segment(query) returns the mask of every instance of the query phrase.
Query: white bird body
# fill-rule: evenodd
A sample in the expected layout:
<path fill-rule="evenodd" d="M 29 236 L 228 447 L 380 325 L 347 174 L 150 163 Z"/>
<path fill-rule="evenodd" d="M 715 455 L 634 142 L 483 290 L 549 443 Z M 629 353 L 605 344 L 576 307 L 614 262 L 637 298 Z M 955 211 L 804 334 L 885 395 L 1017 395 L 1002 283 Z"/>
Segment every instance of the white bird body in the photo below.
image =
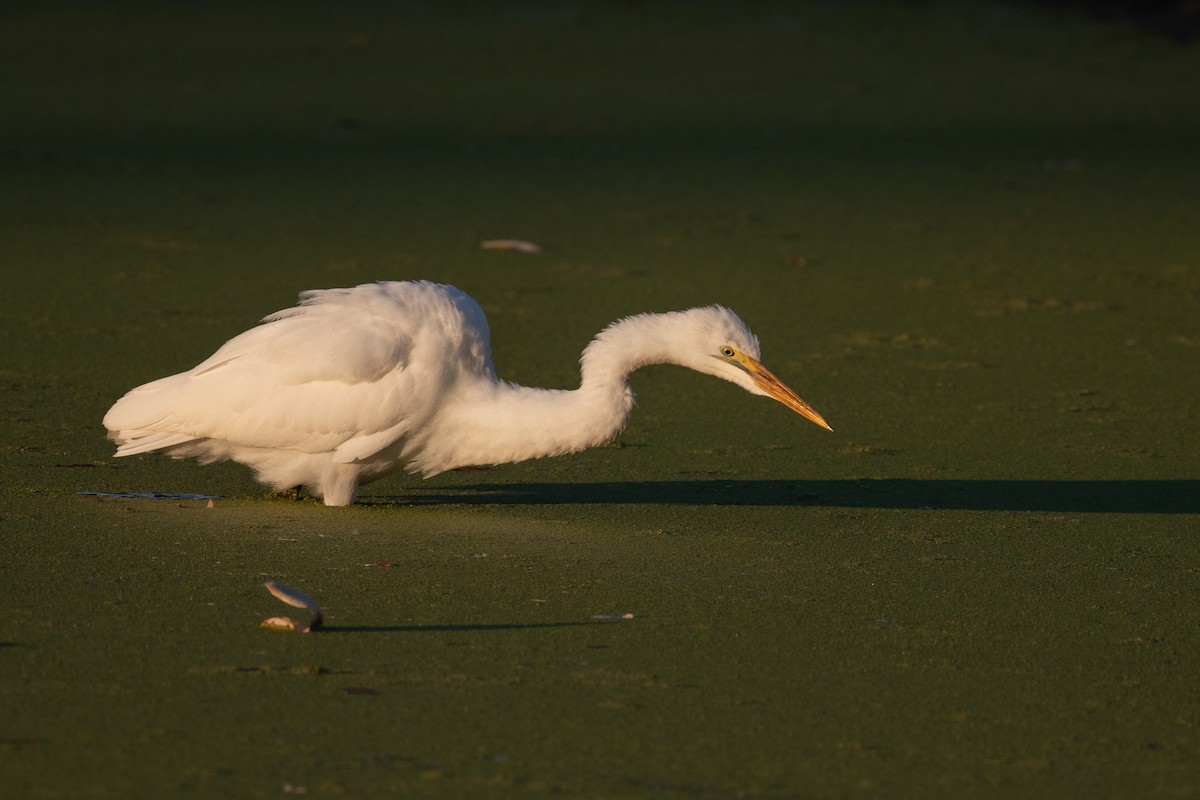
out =
<path fill-rule="evenodd" d="M 618 321 L 601 332 L 582 353 L 580 388 L 569 390 L 529 388 L 498 380 L 492 364 L 488 323 L 478 303 L 455 287 L 421 281 L 371 283 L 352 288 L 305 291 L 298 306 L 269 315 L 260 325 L 237 336 L 192 370 L 145 384 L 125 394 L 103 419 L 120 456 L 153 452 L 210 463 L 229 459 L 252 467 L 261 481 L 280 491 L 305 486 L 331 506 L 353 503 L 359 486 L 401 468 L 428 477 L 454 468 L 505 463 L 575 452 L 612 440 L 623 428 L 635 404 L 628 374 L 647 364 L 675 363 L 735 382 L 752 393 L 772 396 L 826 428 L 825 420 L 758 363 L 758 341 L 737 316 L 719 305 L 665 314 L 643 314 Z"/>

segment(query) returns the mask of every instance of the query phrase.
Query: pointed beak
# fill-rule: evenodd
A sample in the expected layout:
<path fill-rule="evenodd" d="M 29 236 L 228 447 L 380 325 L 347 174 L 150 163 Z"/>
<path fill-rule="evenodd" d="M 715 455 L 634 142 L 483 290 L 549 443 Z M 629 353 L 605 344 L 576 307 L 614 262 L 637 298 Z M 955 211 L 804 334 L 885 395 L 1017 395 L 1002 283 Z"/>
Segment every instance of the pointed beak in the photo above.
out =
<path fill-rule="evenodd" d="M 833 430 L 825 420 L 816 410 L 781 381 L 761 363 L 745 355 L 743 366 L 759 388 L 769 396 L 814 423 L 828 430 Z"/>

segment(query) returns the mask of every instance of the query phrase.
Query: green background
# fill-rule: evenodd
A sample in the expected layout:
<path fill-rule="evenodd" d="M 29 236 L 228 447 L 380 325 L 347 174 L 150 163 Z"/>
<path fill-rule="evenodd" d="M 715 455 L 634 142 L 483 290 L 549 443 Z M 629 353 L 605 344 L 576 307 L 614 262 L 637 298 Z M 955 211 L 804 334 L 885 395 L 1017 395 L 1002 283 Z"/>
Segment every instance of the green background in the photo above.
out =
<path fill-rule="evenodd" d="M 1200 50 L 1130 29 L 1016 3 L 10 3 L 0 14 L 0 399 L 0 797 L 358 796 L 751 798 L 988 796 L 1195 797 L 1200 792 L 1198 370 L 1200 342 Z M 607 322 L 628 314 L 718 302 L 736 309 L 762 338 L 764 361 L 831 421 L 833 435 L 733 386 L 667 366 L 636 374 L 639 407 L 617 444 L 576 456 L 422 480 L 399 475 L 369 486 L 352 509 L 269 498 L 239 465 L 200 467 L 156 457 L 114 460 L 99 421 L 110 404 L 133 385 L 186 369 L 305 289 L 419 277 L 457 284 L 489 312 L 499 374 L 526 384 L 572 387 L 582 346 Z M 322 602 L 330 629 L 310 636 L 267 632 L 257 622 L 287 611 L 260 586 L 269 579 L 294 585 Z M 101 498 L 83 492 L 202 492 L 216 502 Z M 545 246 L 539 255 L 478 250 L 483 238 L 522 238 Z"/>

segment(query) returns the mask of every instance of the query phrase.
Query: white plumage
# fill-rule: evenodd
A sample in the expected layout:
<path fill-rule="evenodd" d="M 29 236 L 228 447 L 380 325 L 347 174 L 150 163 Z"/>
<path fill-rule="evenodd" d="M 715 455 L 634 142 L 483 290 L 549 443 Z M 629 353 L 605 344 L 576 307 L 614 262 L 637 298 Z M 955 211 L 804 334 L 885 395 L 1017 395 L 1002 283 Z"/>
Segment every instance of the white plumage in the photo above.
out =
<path fill-rule="evenodd" d="M 475 300 L 454 287 L 422 281 L 370 283 L 351 288 L 305 291 L 298 306 L 267 316 L 260 325 L 237 336 L 192 370 L 145 384 L 129 392 L 110 409 L 103 420 L 119 456 L 156 452 L 205 464 L 229 459 L 252 467 L 259 480 L 280 491 L 303 486 L 333 506 L 353 503 L 359 486 L 401 468 L 428 476 L 459 467 L 497 464 L 575 452 L 612 440 L 622 429 L 635 403 L 627 375 L 648 364 L 674 363 L 731 381 L 753 393 L 770 396 L 828 429 L 820 415 L 760 365 L 758 341 L 736 314 L 718 305 L 664 314 L 642 314 L 615 322 L 595 337 L 581 356 L 581 386 L 573 391 L 529 388 L 498 380 L 492 364 L 487 319 Z"/>

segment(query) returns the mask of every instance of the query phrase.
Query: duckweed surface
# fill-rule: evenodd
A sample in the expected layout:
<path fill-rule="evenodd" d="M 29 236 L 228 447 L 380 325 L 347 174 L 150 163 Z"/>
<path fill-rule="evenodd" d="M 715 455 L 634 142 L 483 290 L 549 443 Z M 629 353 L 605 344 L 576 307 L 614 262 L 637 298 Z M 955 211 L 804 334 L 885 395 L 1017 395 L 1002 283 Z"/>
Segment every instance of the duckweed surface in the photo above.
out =
<path fill-rule="evenodd" d="M 469 798 L 1194 797 L 1200 790 L 1198 405 L 1200 372 L 1200 50 L 1147 34 L 1019 3 L 529 3 L 19 3 L 0 18 L 0 262 L 3 266 L 0 378 L 0 796 L 15 798 L 369 796 Z M 578 456 L 420 480 L 400 476 L 369 486 L 360 505 L 342 510 L 267 496 L 242 467 L 112 458 L 99 420 L 129 387 L 188 368 L 305 289 L 416 277 L 454 283 L 474 295 L 490 314 L 498 372 L 521 383 L 571 387 L 580 349 L 603 325 L 625 314 L 718 302 L 735 308 L 761 336 L 765 362 L 829 418 L 833 435 L 735 387 L 665 366 L 634 376 L 641 405 L 617 443 Z M 261 630 L 258 621 L 283 609 L 262 586 L 274 579 L 314 596 L 327 627 L 308 635 Z M 541 253 L 478 249 L 490 238 L 537 242 Z"/>

